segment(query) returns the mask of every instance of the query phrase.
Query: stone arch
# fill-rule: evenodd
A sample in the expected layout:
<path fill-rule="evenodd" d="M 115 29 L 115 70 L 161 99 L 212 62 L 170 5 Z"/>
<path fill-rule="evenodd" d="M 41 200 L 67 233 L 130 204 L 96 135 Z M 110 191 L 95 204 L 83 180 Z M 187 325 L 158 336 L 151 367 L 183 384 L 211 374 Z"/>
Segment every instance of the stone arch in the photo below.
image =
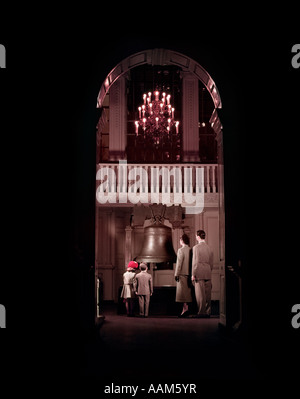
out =
<path fill-rule="evenodd" d="M 133 68 L 144 64 L 157 65 L 175 65 L 180 67 L 185 71 L 192 73 L 194 75 L 203 83 L 210 94 L 216 109 L 222 107 L 221 99 L 216 84 L 206 70 L 198 63 L 189 57 L 173 50 L 161 49 L 152 49 L 146 50 L 134 54 L 126 58 L 113 68 L 104 81 L 100 89 L 97 99 L 97 108 L 102 108 L 103 101 L 111 86 L 118 78 Z"/>

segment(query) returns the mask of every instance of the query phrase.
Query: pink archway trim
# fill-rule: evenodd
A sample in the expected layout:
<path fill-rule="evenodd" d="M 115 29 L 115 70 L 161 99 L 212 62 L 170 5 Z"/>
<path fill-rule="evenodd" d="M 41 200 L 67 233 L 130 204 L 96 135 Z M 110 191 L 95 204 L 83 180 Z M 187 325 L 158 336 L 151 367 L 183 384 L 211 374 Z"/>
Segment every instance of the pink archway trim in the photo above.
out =
<path fill-rule="evenodd" d="M 211 96 L 214 103 L 215 108 L 222 108 L 221 99 L 216 84 L 206 70 L 199 64 L 189 57 L 180 53 L 171 50 L 161 49 L 150 49 L 152 50 L 147 50 L 136 53 L 126 58 L 122 61 L 108 74 L 101 87 L 97 99 L 97 108 L 101 108 L 106 94 L 107 94 L 112 84 L 121 76 L 131 69 L 144 64 L 159 65 L 176 65 L 180 67 L 185 71 L 191 72 L 193 74 L 204 84 Z"/>

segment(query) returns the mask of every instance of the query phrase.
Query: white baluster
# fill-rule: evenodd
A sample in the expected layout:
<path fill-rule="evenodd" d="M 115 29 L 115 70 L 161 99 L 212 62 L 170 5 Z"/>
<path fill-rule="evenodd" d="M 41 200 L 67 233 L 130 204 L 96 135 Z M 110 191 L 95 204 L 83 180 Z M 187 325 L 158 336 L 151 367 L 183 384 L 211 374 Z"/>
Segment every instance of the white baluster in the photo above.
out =
<path fill-rule="evenodd" d="M 143 192 L 146 193 L 146 192 L 148 193 L 149 176 L 149 175 L 148 171 L 149 167 L 148 165 L 144 165 L 144 169 L 146 173 L 147 178 L 147 182 L 144 182 L 143 187 Z"/>
<path fill-rule="evenodd" d="M 206 185 L 207 191 L 207 193 L 210 193 L 211 192 L 210 187 L 210 166 L 208 165 L 206 165 L 207 179 Z"/>
<path fill-rule="evenodd" d="M 216 170 L 216 166 L 212 166 L 212 189 L 213 193 L 216 193 L 216 185 L 215 178 Z"/>
<path fill-rule="evenodd" d="M 132 176 L 131 175 L 131 171 L 133 167 L 133 165 L 129 165 L 128 176 L 130 175 L 131 178 Z M 130 183 L 130 187 L 129 191 L 132 192 L 133 192 L 133 185 L 131 181 Z"/>
<path fill-rule="evenodd" d="M 170 178 L 167 179 L 167 183 L 166 192 L 169 193 L 170 193 L 171 189 L 170 191 L 171 180 L 170 171 L 171 166 L 169 164 L 167 167 L 168 172 L 167 176 Z"/>
<path fill-rule="evenodd" d="M 195 192 L 198 193 L 200 192 L 200 189 L 199 178 L 196 177 L 198 177 L 196 171 L 197 171 L 197 167 L 196 165 L 194 166 L 195 172 L 195 178 L 196 182 L 195 185 L 196 183 L 195 188 Z"/>
<path fill-rule="evenodd" d="M 189 192 L 188 188 L 189 178 L 189 169 L 190 168 L 186 167 L 184 169 L 184 192 L 187 193 Z"/>
<path fill-rule="evenodd" d="M 150 183 L 150 189 L 151 193 L 155 193 L 156 192 L 155 189 L 155 183 L 154 185 L 155 179 L 155 167 L 153 167 L 149 170 L 151 170 Z"/>
<path fill-rule="evenodd" d="M 204 175 L 205 169 L 203 165 L 203 167 L 201 166 L 202 169 L 204 169 L 202 174 L 200 174 L 201 178 L 201 193 L 205 194 L 204 193 L 205 191 L 205 187 L 204 180 L 205 180 Z"/>

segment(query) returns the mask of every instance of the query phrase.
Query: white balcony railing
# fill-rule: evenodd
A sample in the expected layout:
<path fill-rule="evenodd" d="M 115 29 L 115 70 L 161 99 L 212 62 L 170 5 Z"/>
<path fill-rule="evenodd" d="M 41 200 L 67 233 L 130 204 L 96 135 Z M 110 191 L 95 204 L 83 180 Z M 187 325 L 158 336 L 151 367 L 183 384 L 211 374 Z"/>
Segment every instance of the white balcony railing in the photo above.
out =
<path fill-rule="evenodd" d="M 218 193 L 218 164 L 127 164 L 126 160 L 118 163 L 97 164 L 96 179 L 97 198 L 99 203 L 126 203 L 130 194 L 139 194 L 140 198 L 145 198 L 139 202 L 157 202 L 181 203 L 179 199 L 181 194 L 201 194 Z M 151 200 L 147 199 L 152 195 Z"/>

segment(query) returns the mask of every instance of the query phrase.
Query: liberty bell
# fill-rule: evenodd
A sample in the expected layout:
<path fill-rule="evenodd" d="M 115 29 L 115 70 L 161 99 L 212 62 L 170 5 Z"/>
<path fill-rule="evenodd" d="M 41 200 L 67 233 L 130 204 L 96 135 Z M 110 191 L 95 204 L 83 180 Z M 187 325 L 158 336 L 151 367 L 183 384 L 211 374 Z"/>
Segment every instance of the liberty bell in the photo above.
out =
<path fill-rule="evenodd" d="M 138 262 L 153 263 L 176 262 L 176 254 L 173 247 L 172 240 L 172 233 L 171 228 L 165 225 L 161 221 L 157 221 L 151 225 L 144 228 L 144 240 L 143 244 L 142 249 L 139 255 L 136 259 Z"/>

